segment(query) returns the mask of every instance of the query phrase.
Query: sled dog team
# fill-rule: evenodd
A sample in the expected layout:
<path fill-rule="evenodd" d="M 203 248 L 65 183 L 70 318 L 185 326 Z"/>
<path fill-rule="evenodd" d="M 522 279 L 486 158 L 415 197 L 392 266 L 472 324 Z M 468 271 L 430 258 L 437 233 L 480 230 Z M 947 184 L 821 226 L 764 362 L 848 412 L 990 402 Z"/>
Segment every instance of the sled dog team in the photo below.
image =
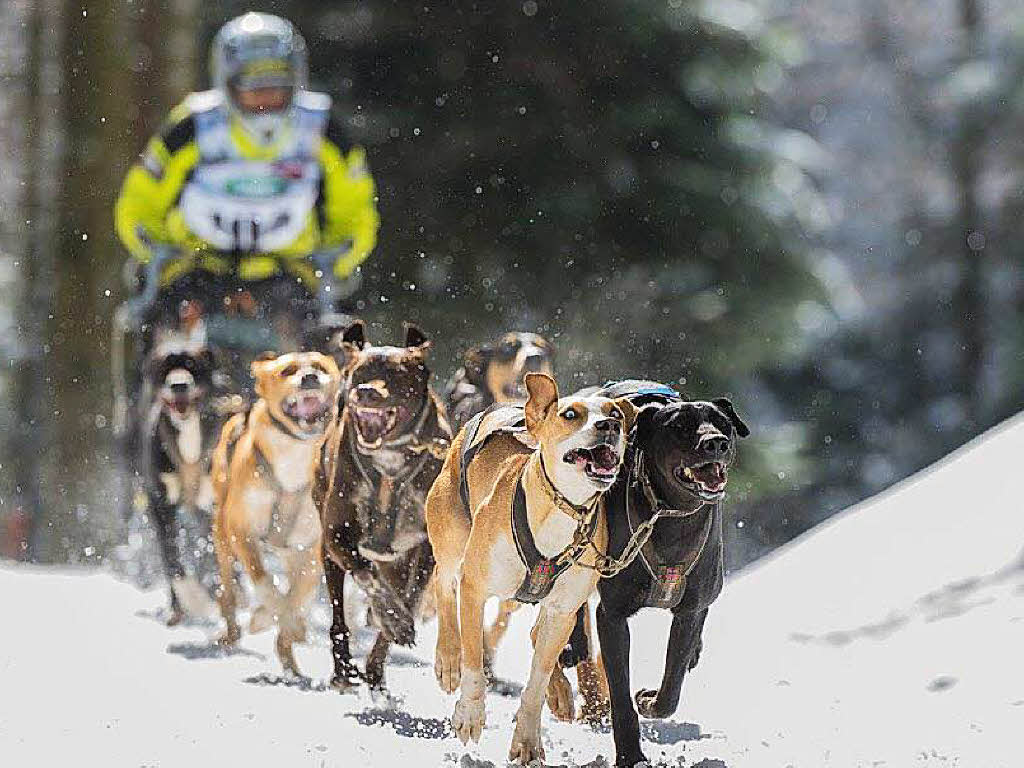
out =
<path fill-rule="evenodd" d="M 175 551 L 174 507 L 212 491 L 214 543 L 220 579 L 218 601 L 225 624 L 222 644 L 238 642 L 236 569 L 243 569 L 255 595 L 248 631 L 277 630 L 276 653 L 287 672 L 299 674 L 292 647 L 306 638 L 305 612 L 322 576 L 331 600 L 332 687 L 344 691 L 360 685 L 383 688 L 389 646 L 414 643 L 417 618 L 436 610 L 438 626 L 434 671 L 443 691 L 458 694 L 451 723 L 462 743 L 479 740 L 484 725 L 491 664 L 511 613 L 524 603 L 538 605 L 531 668 L 515 720 L 509 759 L 523 763 L 544 758 L 539 721 L 545 700 L 556 718 L 574 719 L 573 693 L 563 669 L 576 667 L 584 719 L 598 721 L 611 714 L 617 766 L 642 763 L 638 716 L 664 718 L 676 711 L 684 674 L 698 663 L 704 619 L 723 582 L 721 503 L 738 439 L 749 432 L 727 398 L 694 402 L 661 383 L 639 380 L 615 382 L 565 395 L 554 382 L 552 345 L 536 334 L 512 333 L 469 351 L 441 400 L 431 387 L 427 336 L 409 324 L 402 346 L 378 346 L 368 341 L 363 323 L 357 321 L 311 338 L 308 351 L 263 356 L 250 366 L 258 400 L 223 424 L 218 440 L 201 416 L 212 364 L 207 352 L 157 354 L 148 364 L 155 398 L 151 432 L 150 505 L 171 587 L 171 623 L 179 621 L 191 588 Z M 673 612 L 662 686 L 630 695 L 628 617 L 643 607 L 661 608 Z M 352 660 L 343 586 L 349 575 L 367 596 L 370 622 L 379 632 L 362 670 Z M 285 569 L 286 590 L 279 590 L 262 559 L 269 548 Z M 502 600 L 497 621 L 485 627 L 483 606 L 491 596 Z M 586 603 L 596 588 L 601 599 L 594 618 Z M 207 481 L 202 456 L 211 456 Z M 595 653 L 594 625 L 602 653 Z"/>

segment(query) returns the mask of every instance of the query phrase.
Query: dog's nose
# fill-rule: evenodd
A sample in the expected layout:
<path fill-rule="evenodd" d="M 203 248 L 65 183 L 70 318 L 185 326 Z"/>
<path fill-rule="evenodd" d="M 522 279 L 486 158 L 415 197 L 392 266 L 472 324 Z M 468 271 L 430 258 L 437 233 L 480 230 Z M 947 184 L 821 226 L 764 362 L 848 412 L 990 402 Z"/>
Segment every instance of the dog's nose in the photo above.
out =
<path fill-rule="evenodd" d="M 702 454 L 710 459 L 715 460 L 724 456 L 728 453 L 730 444 L 728 438 L 723 435 L 704 435 L 698 442 L 698 449 Z"/>
<path fill-rule="evenodd" d="M 173 393 L 178 394 L 187 394 L 189 386 L 186 382 L 175 382 L 170 385 L 170 389 Z"/>
<path fill-rule="evenodd" d="M 540 371 L 543 369 L 546 358 L 544 354 L 537 352 L 526 355 L 523 360 L 523 368 L 524 372 L 535 372 Z"/>
<path fill-rule="evenodd" d="M 315 373 L 311 372 L 303 375 L 300 382 L 300 388 L 305 389 L 318 389 L 320 385 L 319 375 Z"/>
<path fill-rule="evenodd" d="M 356 402 L 362 405 L 373 405 L 383 401 L 384 399 L 378 388 L 370 384 L 361 384 L 356 387 L 355 392 Z"/>
<path fill-rule="evenodd" d="M 621 429 L 621 423 L 616 419 L 607 418 L 599 420 L 595 424 L 595 429 L 602 432 L 618 433 Z"/>

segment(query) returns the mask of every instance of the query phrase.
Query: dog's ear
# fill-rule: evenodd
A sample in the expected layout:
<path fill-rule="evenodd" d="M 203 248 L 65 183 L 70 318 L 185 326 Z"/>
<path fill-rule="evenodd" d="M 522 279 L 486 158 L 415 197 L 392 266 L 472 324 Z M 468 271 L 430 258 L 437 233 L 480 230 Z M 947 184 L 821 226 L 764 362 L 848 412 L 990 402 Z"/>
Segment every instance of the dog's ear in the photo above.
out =
<path fill-rule="evenodd" d="M 352 345 L 357 350 L 361 350 L 366 346 L 367 342 L 365 332 L 365 325 L 362 320 L 357 319 L 348 326 L 341 335 L 341 343 Z"/>
<path fill-rule="evenodd" d="M 619 408 L 623 415 L 624 419 L 624 433 L 628 434 L 632 428 L 639 412 L 635 405 L 628 398 L 624 397 L 614 401 L 615 405 Z"/>
<path fill-rule="evenodd" d="M 425 352 L 430 348 L 432 344 L 424 332 L 419 327 L 412 323 L 407 322 L 403 323 L 405 331 L 405 347 L 412 348 Z"/>
<path fill-rule="evenodd" d="M 201 350 L 197 356 L 198 361 L 205 367 L 211 370 L 211 371 L 217 367 L 217 360 L 214 352 L 210 347 L 206 347 Z"/>
<path fill-rule="evenodd" d="M 543 373 L 527 373 L 523 379 L 529 396 L 524 408 L 527 429 L 532 433 L 536 430 L 547 416 L 551 409 L 557 405 L 559 395 L 557 385 L 553 378 Z"/>
<path fill-rule="evenodd" d="M 271 364 L 277 357 L 276 353 L 270 352 L 263 352 L 250 364 L 250 372 L 254 382 L 254 390 L 257 395 L 262 397 L 264 393 L 262 392 L 261 381 L 266 375 Z"/>
<path fill-rule="evenodd" d="M 478 385 L 482 383 L 488 363 L 494 351 L 492 346 L 488 344 L 484 344 L 479 346 L 471 348 L 465 353 L 464 361 L 464 369 L 470 382 Z"/>
<path fill-rule="evenodd" d="M 712 403 L 727 416 L 734 426 L 738 435 L 742 438 L 748 437 L 750 433 L 749 428 L 737 414 L 731 401 L 726 397 L 712 399 Z"/>
<path fill-rule="evenodd" d="M 196 367 L 196 377 L 198 381 L 208 385 L 213 383 L 213 378 L 214 374 L 217 369 L 217 363 L 215 355 L 211 348 L 204 347 L 195 355 Z"/>
<path fill-rule="evenodd" d="M 633 422 L 635 434 L 631 436 L 636 442 L 642 444 L 646 442 L 654 423 L 654 417 L 662 407 L 660 404 L 649 404 L 644 406 L 637 411 Z"/>
<path fill-rule="evenodd" d="M 324 367 L 330 376 L 334 378 L 340 378 L 340 368 L 333 356 L 319 352 L 317 352 L 317 359 Z"/>

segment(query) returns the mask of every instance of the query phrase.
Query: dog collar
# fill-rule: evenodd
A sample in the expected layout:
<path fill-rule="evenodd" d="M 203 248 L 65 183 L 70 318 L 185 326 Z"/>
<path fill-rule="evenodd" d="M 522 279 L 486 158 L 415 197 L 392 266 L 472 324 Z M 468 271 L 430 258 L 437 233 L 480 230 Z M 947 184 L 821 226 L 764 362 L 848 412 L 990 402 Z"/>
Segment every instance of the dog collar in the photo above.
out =
<path fill-rule="evenodd" d="M 543 486 L 546 493 L 554 505 L 562 512 L 578 520 L 585 518 L 592 513 L 601 492 L 596 492 L 588 501 L 581 505 L 574 504 L 565 497 L 555 486 L 546 469 L 542 451 L 538 447 L 538 454 L 540 461 L 541 473 L 544 481 Z"/>
<path fill-rule="evenodd" d="M 306 434 L 294 431 L 284 422 L 277 417 L 270 408 L 268 402 L 267 413 L 270 419 L 276 428 L 288 436 L 302 441 L 306 441 L 322 437 L 323 433 Z"/>
<path fill-rule="evenodd" d="M 711 503 L 698 498 L 701 503 L 693 510 L 689 511 L 670 507 L 663 501 L 659 499 L 648 474 L 645 465 L 643 451 L 638 448 L 634 455 L 634 477 L 652 510 L 660 517 L 687 517 L 698 514 L 706 506 Z"/>

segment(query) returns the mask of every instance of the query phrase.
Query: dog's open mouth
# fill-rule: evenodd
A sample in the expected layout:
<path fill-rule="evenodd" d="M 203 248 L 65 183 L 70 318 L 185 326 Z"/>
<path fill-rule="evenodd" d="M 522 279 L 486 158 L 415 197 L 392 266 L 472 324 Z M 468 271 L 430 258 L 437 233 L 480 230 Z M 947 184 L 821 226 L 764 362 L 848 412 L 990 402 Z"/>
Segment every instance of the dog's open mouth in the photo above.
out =
<path fill-rule="evenodd" d="M 710 501 L 720 499 L 724 494 L 727 481 L 727 469 L 724 463 L 715 461 L 691 467 L 677 467 L 675 471 L 677 480 L 686 488 L 701 498 Z"/>
<path fill-rule="evenodd" d="M 369 407 L 357 406 L 353 408 L 357 435 L 360 443 L 369 448 L 375 449 L 381 446 L 387 434 L 393 430 L 398 420 L 398 407 Z"/>
<path fill-rule="evenodd" d="M 166 408 L 175 412 L 180 416 L 185 416 L 193 405 L 193 399 L 187 395 L 183 396 L 163 397 L 163 403 Z"/>
<path fill-rule="evenodd" d="M 283 410 L 287 416 L 293 420 L 303 429 L 308 430 L 320 424 L 327 415 L 329 408 L 328 400 L 321 391 L 304 391 L 288 396 L 283 406 Z"/>
<path fill-rule="evenodd" d="M 619 453 L 610 445 L 606 444 L 601 444 L 589 449 L 581 448 L 574 449 L 564 454 L 563 461 L 581 468 L 589 478 L 604 483 L 613 483 L 617 475 L 620 461 Z"/>

